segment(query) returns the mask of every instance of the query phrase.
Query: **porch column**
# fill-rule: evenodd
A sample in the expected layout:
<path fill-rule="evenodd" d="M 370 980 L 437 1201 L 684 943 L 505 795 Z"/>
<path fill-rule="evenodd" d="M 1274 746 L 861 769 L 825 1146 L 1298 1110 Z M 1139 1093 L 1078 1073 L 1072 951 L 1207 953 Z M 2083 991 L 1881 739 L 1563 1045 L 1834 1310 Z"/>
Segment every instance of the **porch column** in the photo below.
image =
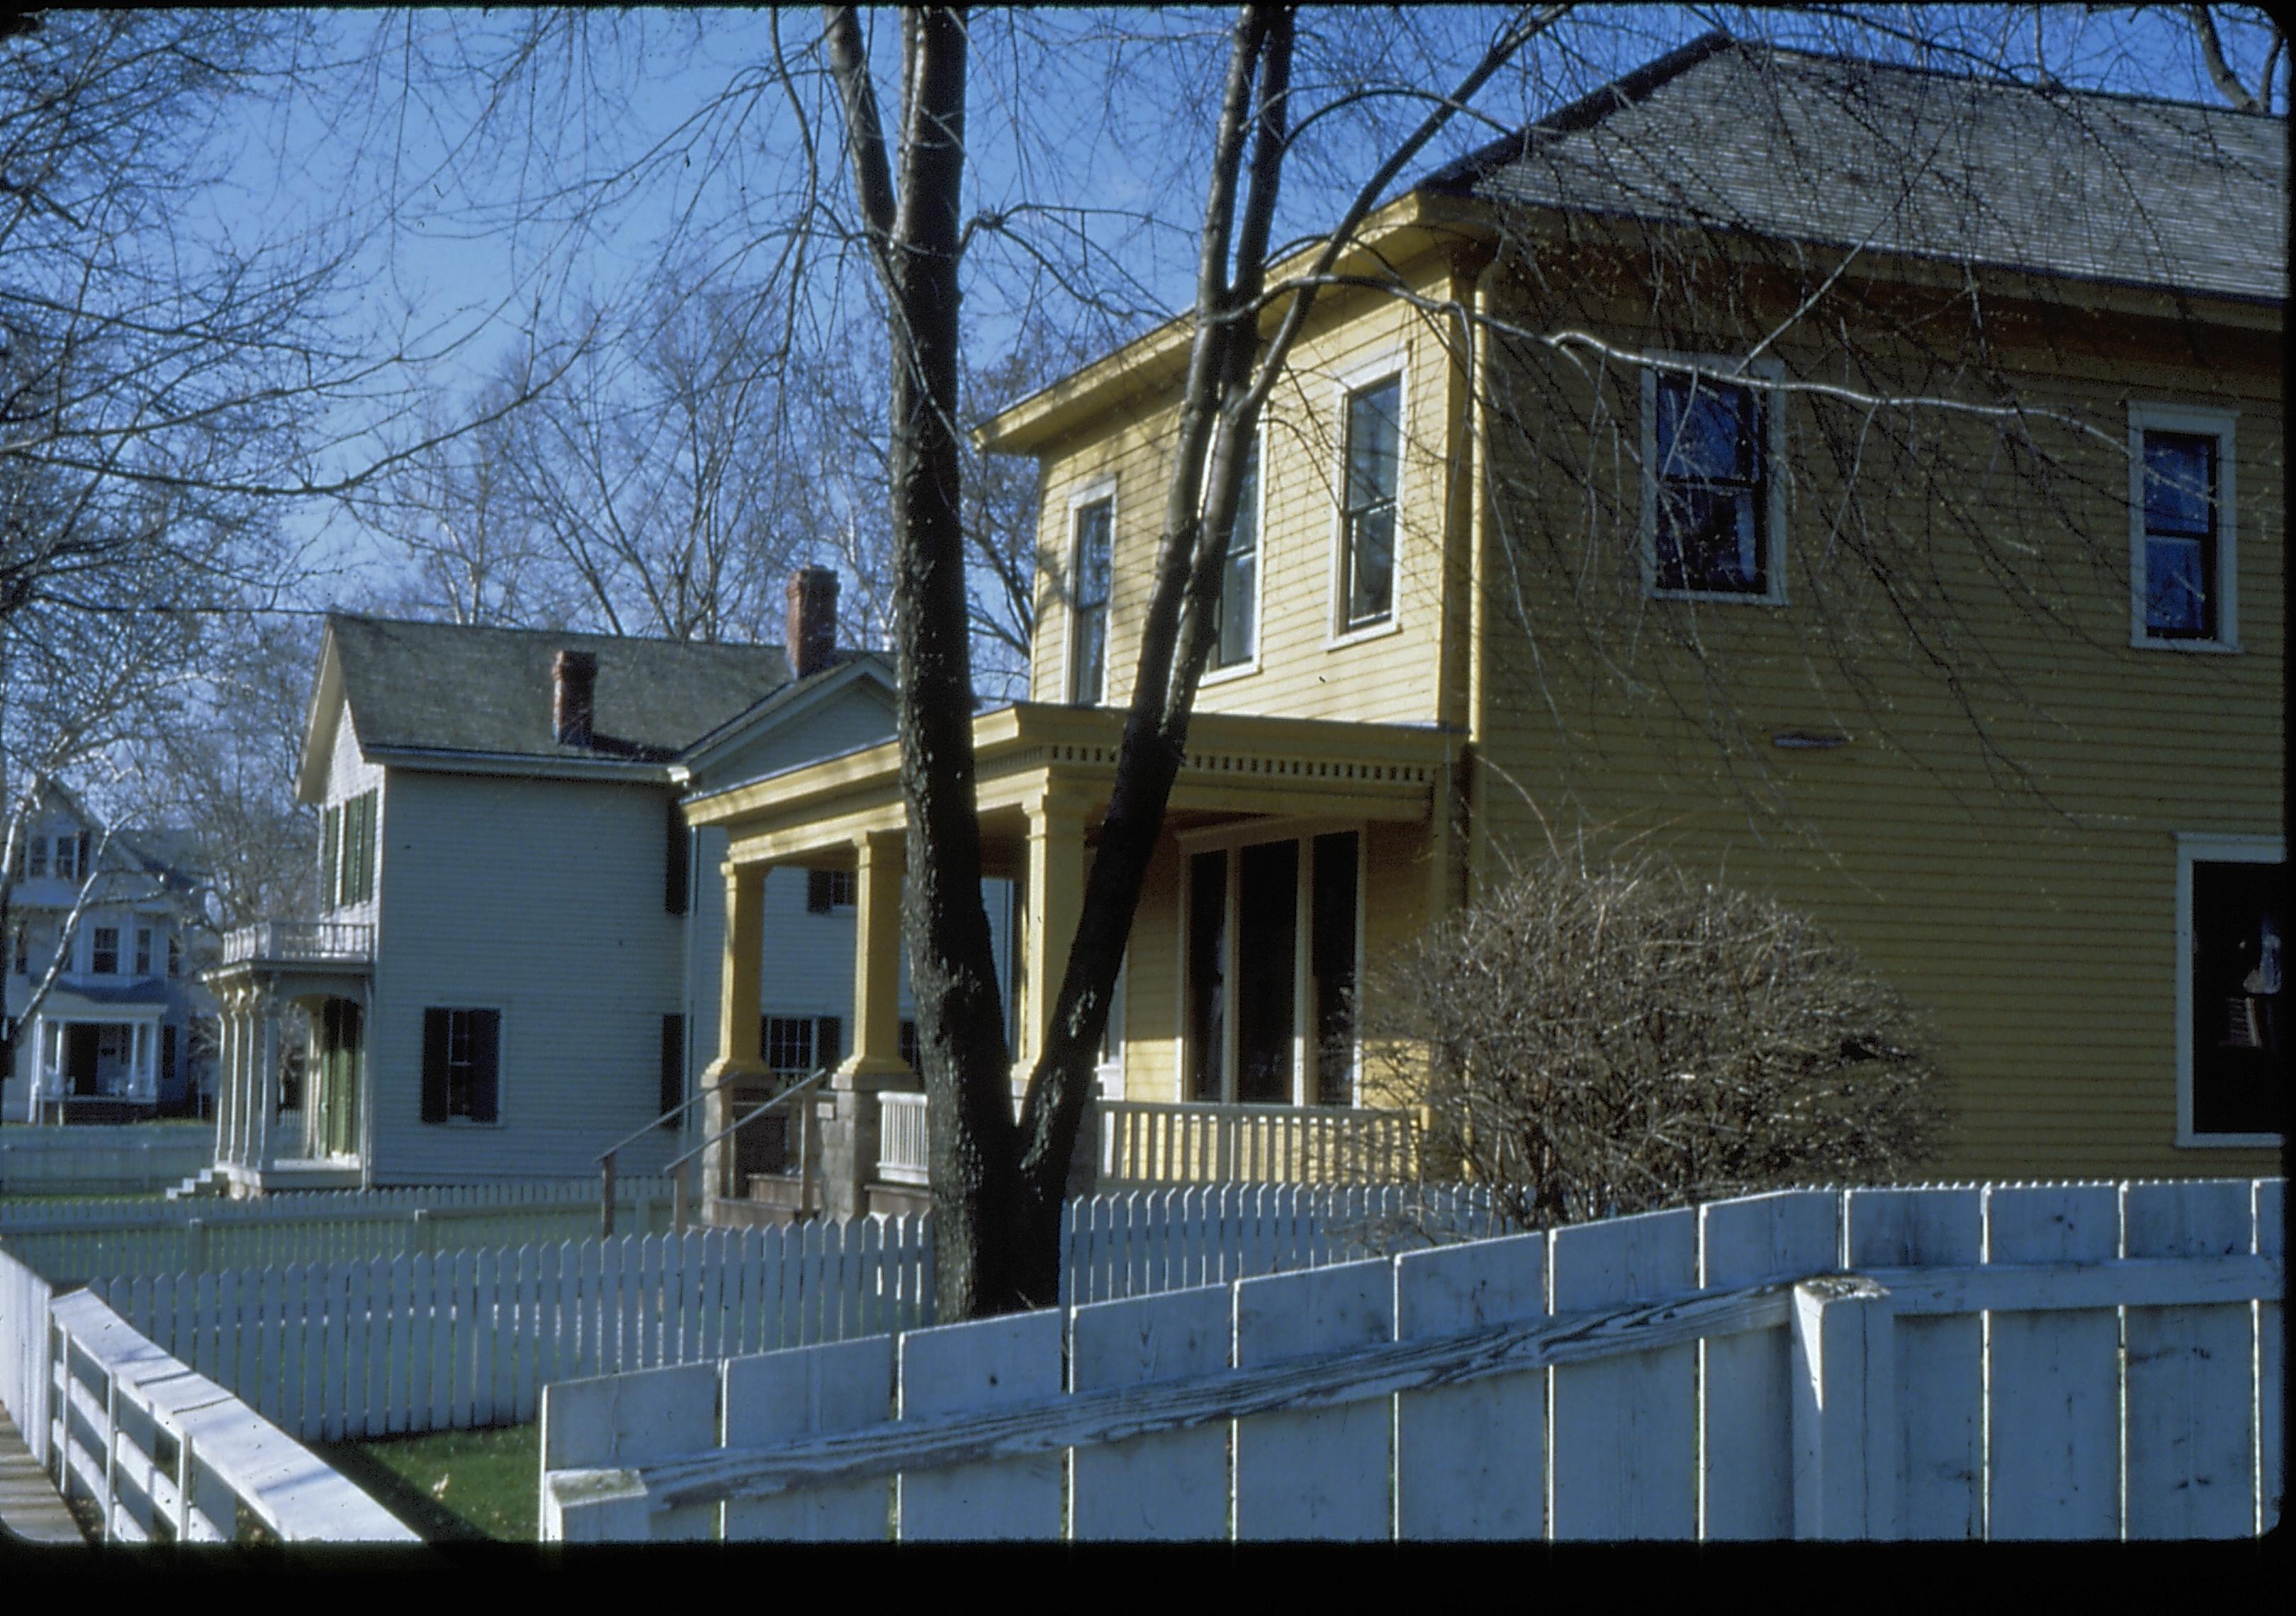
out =
<path fill-rule="evenodd" d="M 737 1081 L 765 1078 L 760 1043 L 761 964 L 764 890 L 770 865 L 734 864 L 722 866 L 726 887 L 725 950 L 720 975 L 719 1049 L 701 1077 L 710 1090 L 701 1105 L 701 1137 L 707 1140 L 729 1125 L 734 1117 Z M 739 1147 L 739 1136 L 706 1146 L 700 1161 L 702 1208 L 726 1185 L 726 1173 Z"/>
<path fill-rule="evenodd" d="M 260 1029 L 258 1044 L 260 1064 L 257 1120 L 258 1128 L 257 1165 L 264 1169 L 272 1167 L 275 1148 L 275 1123 L 279 1097 L 278 1069 L 282 1048 L 275 993 L 267 991 L 261 995 Z"/>
<path fill-rule="evenodd" d="M 218 1072 L 217 1093 L 218 1161 L 235 1164 L 244 1160 L 241 1134 L 243 1106 L 241 1092 L 242 1039 L 236 993 L 227 990 L 221 995 L 218 1013 Z"/>
<path fill-rule="evenodd" d="M 1028 831 L 1022 1001 L 1012 1086 L 1017 1101 L 1046 1044 L 1046 1033 L 1079 916 L 1086 870 L 1084 838 L 1085 800 L 1047 792 L 1026 805 Z"/>
<path fill-rule="evenodd" d="M 914 1089 L 919 1080 L 900 1055 L 898 997 L 902 942 L 901 898 L 906 869 L 905 832 L 898 830 L 866 833 L 856 841 L 856 933 L 853 998 L 854 1048 L 830 1079 L 833 1113 L 824 1131 L 824 1211 L 834 1218 L 867 1213 L 867 1185 L 876 1178 L 881 1135 L 878 1095 L 886 1089 Z"/>

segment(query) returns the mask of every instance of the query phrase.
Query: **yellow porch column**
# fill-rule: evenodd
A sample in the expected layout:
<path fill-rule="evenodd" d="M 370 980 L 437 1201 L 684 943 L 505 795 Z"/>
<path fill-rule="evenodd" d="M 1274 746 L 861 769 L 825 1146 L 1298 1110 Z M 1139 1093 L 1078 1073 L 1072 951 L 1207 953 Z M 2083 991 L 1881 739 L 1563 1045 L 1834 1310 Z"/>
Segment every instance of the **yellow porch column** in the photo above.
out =
<path fill-rule="evenodd" d="M 709 1090 L 701 1107 L 701 1138 L 710 1138 L 730 1124 L 736 1114 L 737 1089 L 766 1077 L 760 1047 L 760 984 L 764 890 L 769 865 L 734 864 L 722 866 L 726 885 L 725 950 L 722 961 L 718 1050 L 701 1079 Z M 701 1206 L 730 1189 L 739 1194 L 742 1186 L 727 1185 L 726 1169 L 738 1147 L 739 1135 L 707 1147 L 701 1159 Z"/>
<path fill-rule="evenodd" d="M 1085 882 L 1084 800 L 1046 792 L 1025 804 L 1028 828 L 1023 980 L 1013 1086 L 1016 1096 L 1023 1091 L 1031 1070 L 1046 1046 L 1046 1034 L 1078 920 Z"/>
<path fill-rule="evenodd" d="M 839 1069 L 839 1086 L 849 1087 L 848 1079 L 895 1077 L 906 1081 L 913 1076 L 900 1052 L 898 1000 L 902 942 L 901 898 L 906 862 L 903 832 L 868 833 L 856 841 L 856 943 L 853 1013 L 856 1032 L 853 1052 Z"/>

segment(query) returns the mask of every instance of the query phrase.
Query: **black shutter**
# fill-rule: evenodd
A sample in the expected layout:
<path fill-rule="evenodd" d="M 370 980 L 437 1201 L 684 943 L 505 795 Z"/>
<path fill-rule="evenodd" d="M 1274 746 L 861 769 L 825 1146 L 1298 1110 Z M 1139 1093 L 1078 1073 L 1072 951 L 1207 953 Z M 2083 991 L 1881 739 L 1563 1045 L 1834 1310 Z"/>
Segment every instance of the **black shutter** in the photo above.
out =
<path fill-rule="evenodd" d="M 689 908 L 688 892 L 691 876 L 689 833 L 675 796 L 667 802 L 666 855 L 664 905 L 667 914 L 685 915 Z"/>
<path fill-rule="evenodd" d="M 816 1069 L 836 1067 L 842 1056 L 841 1034 L 841 1018 L 835 1016 L 824 1016 L 818 1019 L 815 1064 Z"/>
<path fill-rule="evenodd" d="M 808 870 L 808 886 L 807 910 L 812 914 L 829 914 L 833 906 L 833 874 L 830 870 Z"/>
<path fill-rule="evenodd" d="M 424 1009 L 421 1120 L 438 1124 L 447 1119 L 447 1070 L 451 1011 L 435 1007 Z"/>
<path fill-rule="evenodd" d="M 491 1123 L 498 1120 L 498 1049 L 500 1013 L 495 1009 L 466 1011 L 472 1024 L 472 1053 L 473 1068 L 472 1116 L 474 1120 Z"/>
<path fill-rule="evenodd" d="M 372 789 L 361 798 L 361 859 L 359 868 L 359 887 L 357 897 L 361 902 L 373 898 L 376 866 L 379 792 Z"/>
<path fill-rule="evenodd" d="M 83 831 L 78 834 L 77 875 L 78 880 L 84 884 L 89 880 L 91 873 L 90 866 L 92 840 L 90 832 Z"/>
<path fill-rule="evenodd" d="M 661 1016 L 659 1111 L 665 1118 L 682 1104 L 685 1099 L 685 1016 L 681 1013 L 668 1013 Z M 675 1126 L 672 1122 L 665 1121 L 664 1126 Z"/>

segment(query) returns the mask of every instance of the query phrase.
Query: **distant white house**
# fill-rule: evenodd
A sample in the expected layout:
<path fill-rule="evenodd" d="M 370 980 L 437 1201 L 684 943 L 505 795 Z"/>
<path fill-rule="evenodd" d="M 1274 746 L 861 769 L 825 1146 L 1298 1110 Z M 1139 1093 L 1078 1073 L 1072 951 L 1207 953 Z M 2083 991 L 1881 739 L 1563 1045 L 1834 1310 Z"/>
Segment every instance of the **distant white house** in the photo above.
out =
<path fill-rule="evenodd" d="M 215 1179 L 240 1189 L 558 1178 L 595 1172 L 597 1153 L 688 1099 L 717 1049 L 724 918 L 723 832 L 688 830 L 679 800 L 883 741 L 894 728 L 893 671 L 877 654 L 834 649 L 835 575 L 810 568 L 792 580 L 790 635 L 798 667 L 782 647 L 714 644 L 330 616 L 296 783 L 299 800 L 323 808 L 320 915 L 272 919 L 229 935 L 211 980 L 222 1004 L 223 1087 Z M 854 945 L 849 876 L 791 868 L 772 876 L 761 994 L 761 1058 L 777 1072 L 800 1073 L 838 1062 L 851 1002 Z M 676 1127 L 646 1131 L 619 1159 L 624 1171 L 652 1171 L 699 1136 L 699 1105 Z M 292 1005 L 305 1010 L 312 1048 L 299 1109 L 283 1110 L 278 1079 Z"/>
<path fill-rule="evenodd" d="M 38 786 L 11 856 L 0 971 L 5 973 L 4 1014 L 18 1027 L 11 1070 L 0 1074 L 0 1112 L 8 1122 L 124 1120 L 141 1114 L 178 1114 L 197 1110 L 205 1062 L 193 1033 L 212 1007 L 189 965 L 186 926 L 196 920 L 197 872 L 186 836 L 169 831 L 112 830 L 73 792 L 52 780 Z M 31 1003 L 62 949 L 64 957 L 45 997 Z"/>

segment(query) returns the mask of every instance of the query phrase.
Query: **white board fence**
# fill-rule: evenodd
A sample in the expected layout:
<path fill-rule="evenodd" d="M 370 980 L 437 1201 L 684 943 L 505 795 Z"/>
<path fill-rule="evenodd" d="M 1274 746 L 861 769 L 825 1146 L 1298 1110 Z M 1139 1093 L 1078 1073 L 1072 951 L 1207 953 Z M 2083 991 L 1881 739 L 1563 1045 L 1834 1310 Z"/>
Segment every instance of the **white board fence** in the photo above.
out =
<path fill-rule="evenodd" d="M 160 1349 L 92 1295 L 82 1291 L 54 1300 L 42 1317 L 43 1332 L 53 1328 L 48 1449 L 62 1492 L 94 1501 L 104 1542 L 238 1542 L 258 1531 L 279 1542 L 416 1543 L 420 1538 L 349 1481 L 218 1386 Z"/>
<path fill-rule="evenodd" d="M 2281 1515 L 2282 1179 L 1788 1192 L 1155 1295 L 550 1387 L 543 1405 L 545 1537 L 557 1539 L 1503 1538 L 1568 1539 L 2239 1538 L 2269 1530 Z"/>
<path fill-rule="evenodd" d="M 4 1407 L 36 1461 L 45 1466 L 48 1456 L 48 1319 L 53 1288 L 32 1268 L 0 1251 L 0 1407 Z"/>

